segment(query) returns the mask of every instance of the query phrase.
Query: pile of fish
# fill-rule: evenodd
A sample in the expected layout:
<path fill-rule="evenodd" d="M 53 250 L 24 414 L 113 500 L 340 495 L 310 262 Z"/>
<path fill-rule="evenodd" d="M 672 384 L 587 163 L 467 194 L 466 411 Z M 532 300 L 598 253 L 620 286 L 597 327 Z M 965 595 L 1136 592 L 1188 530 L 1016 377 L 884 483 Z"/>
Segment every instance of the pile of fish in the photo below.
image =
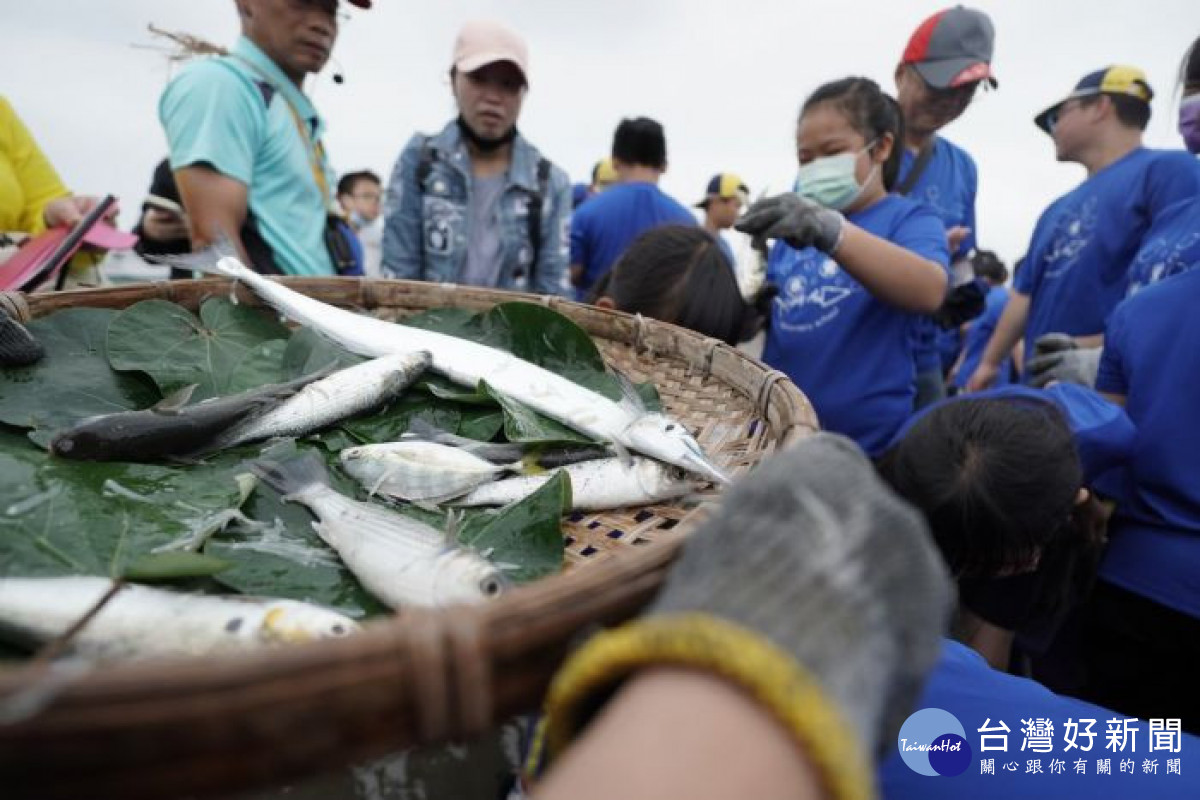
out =
<path fill-rule="evenodd" d="M 334 489 L 323 459 L 312 451 L 283 459 L 261 456 L 249 465 L 252 472 L 291 501 L 305 505 L 316 518 L 312 528 L 370 593 L 391 608 L 479 602 L 503 593 L 509 585 L 500 567 L 456 540 L 458 508 L 507 505 L 529 497 L 561 470 L 570 478 L 574 510 L 591 511 L 656 503 L 691 494 L 705 483 L 728 481 L 684 426 L 664 414 L 647 410 L 626 380 L 620 403 L 507 352 L 460 338 L 362 316 L 309 298 L 251 271 L 232 258 L 221 258 L 214 266 L 196 262 L 187 265 L 243 281 L 282 315 L 371 360 L 335 372 L 326 370 L 288 382 L 188 405 L 193 386 L 174 393 L 152 408 L 86 419 L 55 437 L 50 452 L 62 458 L 113 461 L 197 460 L 244 443 L 305 436 L 393 402 L 429 368 L 473 390 L 480 382 L 595 440 L 599 444 L 554 448 L 473 441 L 417 423 L 398 441 L 348 447 L 338 454 L 339 467 L 382 503 L 355 500 Z M 103 657 L 211 652 L 273 643 L 343 635 L 357 629 L 353 621 L 330 610 L 284 600 L 190 595 L 128 585 L 71 641 L 76 650 Z M 0 628 L 42 642 L 63 634 L 112 584 L 107 578 L 0 579 Z M 450 510 L 441 531 L 395 509 L 396 501 Z"/>

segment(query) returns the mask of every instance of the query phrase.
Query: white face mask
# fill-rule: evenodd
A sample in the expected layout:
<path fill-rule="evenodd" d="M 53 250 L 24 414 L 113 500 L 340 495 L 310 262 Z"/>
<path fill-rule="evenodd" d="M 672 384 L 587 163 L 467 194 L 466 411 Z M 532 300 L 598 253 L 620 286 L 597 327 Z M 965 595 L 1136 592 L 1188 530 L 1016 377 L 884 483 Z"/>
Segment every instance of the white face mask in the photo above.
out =
<path fill-rule="evenodd" d="M 852 153 L 843 153 L 816 159 L 800 167 L 796 181 L 797 193 L 825 207 L 841 211 L 853 204 L 861 195 L 867 183 L 871 181 L 878 164 L 874 164 L 865 182 L 860 184 L 856 177 L 856 166 L 859 156 L 870 151 L 876 141 L 872 141 L 863 150 Z"/>

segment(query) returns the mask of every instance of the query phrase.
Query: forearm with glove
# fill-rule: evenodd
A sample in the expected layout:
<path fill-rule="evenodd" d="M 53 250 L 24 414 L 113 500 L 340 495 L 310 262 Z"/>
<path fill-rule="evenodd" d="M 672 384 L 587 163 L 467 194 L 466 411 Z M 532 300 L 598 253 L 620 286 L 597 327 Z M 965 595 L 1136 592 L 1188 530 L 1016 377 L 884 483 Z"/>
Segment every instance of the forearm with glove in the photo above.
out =
<path fill-rule="evenodd" d="M 691 536 L 657 600 L 634 622 L 592 638 L 561 668 L 547 698 L 543 748 L 535 759 L 544 767 L 558 757 L 587 726 L 599 708 L 635 673 L 659 666 L 683 667 L 716 676 L 738 687 L 775 718 L 814 768 L 829 798 L 870 797 L 875 758 L 891 745 L 937 655 L 954 597 L 950 581 L 921 517 L 884 487 L 859 449 L 844 437 L 819 433 L 770 460 L 728 492 L 716 514 Z"/>
<path fill-rule="evenodd" d="M 1081 347 L 1073 337 L 1060 333 L 1050 333 L 1039 337 L 1034 344 L 1034 353 L 1027 366 L 1027 384 L 1043 389 L 1053 382 L 1073 383 L 1094 388 L 1103 347 Z"/>

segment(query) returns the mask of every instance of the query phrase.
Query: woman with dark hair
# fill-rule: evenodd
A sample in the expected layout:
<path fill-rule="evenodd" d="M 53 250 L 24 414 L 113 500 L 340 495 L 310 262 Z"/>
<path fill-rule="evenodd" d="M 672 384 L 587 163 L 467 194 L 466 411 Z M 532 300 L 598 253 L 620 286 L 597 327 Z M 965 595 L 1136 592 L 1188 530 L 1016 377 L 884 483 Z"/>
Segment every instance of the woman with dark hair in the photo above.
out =
<path fill-rule="evenodd" d="M 1020 630 L 1051 634 L 1071 600 L 1081 600 L 1094 574 L 1102 540 L 1099 505 L 1085 485 L 1129 454 L 1134 434 L 1132 425 L 1120 409 L 1079 386 L 1061 386 L 1046 392 L 1020 387 L 1003 388 L 937 405 L 910 421 L 878 462 L 881 475 L 896 491 L 923 511 L 947 564 L 959 582 L 960 608 L 955 627 L 956 637 L 978 649 L 997 669 L 1007 669 L 1014 634 Z"/>
<path fill-rule="evenodd" d="M 927 681 L 916 712 L 900 730 L 901 748 L 880 767 L 881 796 L 887 800 L 998 800 L 1011 798 L 1196 797 L 1198 780 L 1177 771 L 1168 785 L 1161 761 L 1157 772 L 1120 770 L 1115 762 L 1148 752 L 1151 736 L 1147 721 L 1126 719 L 1110 710 L 1055 693 L 1035 681 L 1005 672 L 1014 633 L 1047 635 L 1090 586 L 1102 540 L 1102 513 L 1088 486 L 1126 461 L 1134 445 L 1135 430 L 1121 409 L 1080 386 L 1062 385 L 1043 391 L 1013 385 L 936 404 L 907 424 L 877 464 L 883 480 L 922 512 L 959 589 L 959 606 L 940 660 Z M 1177 732 L 1167 759 L 1198 751 L 1200 741 Z M 960 735 L 964 740 L 954 754 L 917 753 L 919 745 L 954 743 Z M 1119 753 L 1104 747 L 1114 716 L 1126 743 Z M 953 780 L 928 780 L 940 774 Z"/>
<path fill-rule="evenodd" d="M 777 239 L 768 259 L 767 277 L 777 288 L 763 360 L 788 374 L 812 401 L 824 428 L 848 435 L 872 456 L 878 455 L 912 411 L 915 392 L 911 329 L 919 315 L 935 312 L 946 294 L 948 253 L 943 223 L 931 209 L 891 193 L 901 161 L 902 122 L 897 103 L 868 78 L 847 78 L 820 86 L 803 104 L 796 131 L 799 171 L 797 192 L 757 201 L 736 227 L 759 240 Z"/>
<path fill-rule="evenodd" d="M 716 240 L 699 227 L 669 225 L 650 230 L 640 235 L 625 252 L 611 271 L 598 282 L 594 296 L 596 305 L 642 315 L 688 328 L 733 345 L 752 334 L 756 313 L 743 299 L 732 272 Z"/>

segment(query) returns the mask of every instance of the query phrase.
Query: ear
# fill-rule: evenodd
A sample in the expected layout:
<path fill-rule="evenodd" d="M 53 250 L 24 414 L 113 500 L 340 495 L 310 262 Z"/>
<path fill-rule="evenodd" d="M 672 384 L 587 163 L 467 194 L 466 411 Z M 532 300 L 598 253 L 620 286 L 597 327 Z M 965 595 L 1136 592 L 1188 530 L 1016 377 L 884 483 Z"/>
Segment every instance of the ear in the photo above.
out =
<path fill-rule="evenodd" d="M 1074 503 L 1075 506 L 1081 506 L 1088 502 L 1091 496 L 1090 491 L 1085 487 L 1081 487 L 1078 491 Z"/>
<path fill-rule="evenodd" d="M 617 309 L 612 298 L 606 295 L 602 295 L 596 299 L 594 305 L 599 308 L 613 310 Z"/>
<path fill-rule="evenodd" d="M 873 161 L 881 165 L 886 163 L 890 157 L 896 144 L 894 135 L 890 132 L 886 132 L 879 137 L 877 142 L 871 155 Z"/>
<path fill-rule="evenodd" d="M 245 0 L 235 0 L 235 3 L 239 18 L 244 19 L 248 19 L 252 16 L 250 4 Z"/>
<path fill-rule="evenodd" d="M 902 63 L 898 63 L 894 71 L 894 81 L 898 90 L 903 81 L 905 80 L 905 76 L 907 72 L 906 65 Z"/>

